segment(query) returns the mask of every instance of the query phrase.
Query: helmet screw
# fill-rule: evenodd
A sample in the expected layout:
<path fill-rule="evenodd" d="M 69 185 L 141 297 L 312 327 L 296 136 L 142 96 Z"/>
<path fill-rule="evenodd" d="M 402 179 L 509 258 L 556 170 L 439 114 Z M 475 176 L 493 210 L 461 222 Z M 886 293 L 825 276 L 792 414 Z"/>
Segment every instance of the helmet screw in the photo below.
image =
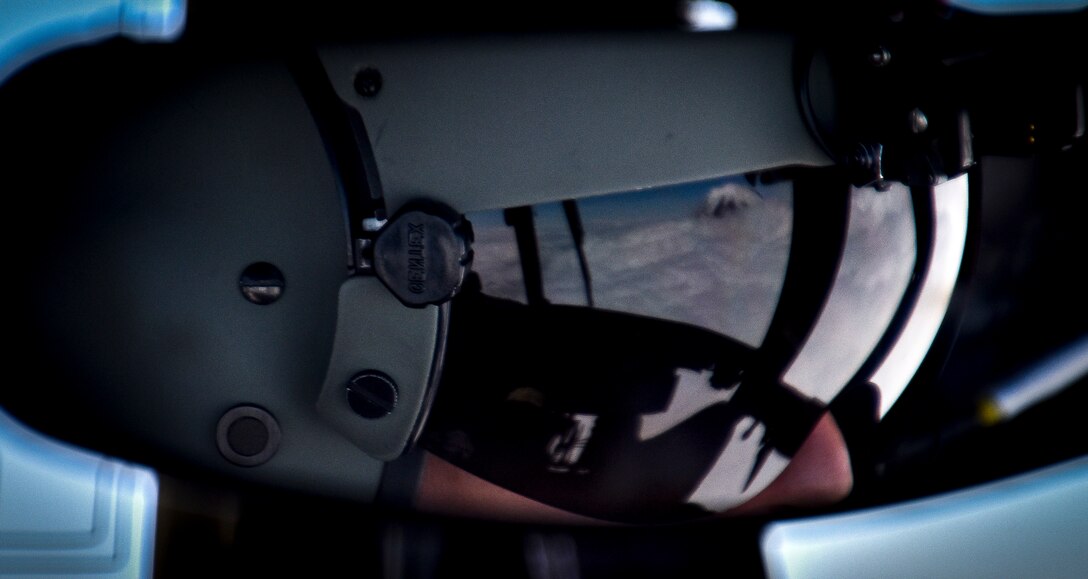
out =
<path fill-rule="evenodd" d="M 268 305 L 278 300 L 283 294 L 285 287 L 285 281 L 282 272 L 274 265 L 264 262 L 257 262 L 246 267 L 241 274 L 239 280 L 239 288 L 246 300 L 258 305 Z"/>
<path fill-rule="evenodd" d="M 910 112 L 909 119 L 911 131 L 915 134 L 920 134 L 926 131 L 928 127 L 928 119 L 920 109 L 916 108 Z"/>
<path fill-rule="evenodd" d="M 374 370 L 366 370 L 355 374 L 347 383 L 347 399 L 350 406 L 355 413 L 365 418 L 374 419 L 383 417 L 393 412 L 398 400 L 398 391 L 396 385 L 392 379 L 384 373 Z"/>
<path fill-rule="evenodd" d="M 869 61 L 871 65 L 878 68 L 886 66 L 890 62 L 891 56 L 890 52 L 885 47 L 878 47 L 869 54 Z"/>
<path fill-rule="evenodd" d="M 365 97 L 375 97 L 380 91 L 383 84 L 383 79 L 381 74 L 377 69 L 371 68 L 365 68 L 356 74 L 353 85 L 358 94 Z"/>

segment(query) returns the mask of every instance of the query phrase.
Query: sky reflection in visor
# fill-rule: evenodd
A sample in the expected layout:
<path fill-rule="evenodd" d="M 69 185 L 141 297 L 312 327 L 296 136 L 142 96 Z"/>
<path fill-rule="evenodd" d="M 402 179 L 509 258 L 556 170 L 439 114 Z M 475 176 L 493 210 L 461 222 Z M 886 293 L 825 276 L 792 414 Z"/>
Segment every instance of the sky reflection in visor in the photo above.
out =
<path fill-rule="evenodd" d="M 585 230 L 584 247 L 591 274 L 596 307 L 671 320 L 707 328 L 756 347 L 764 338 L 780 294 L 789 252 L 792 218 L 792 186 L 788 183 L 751 187 L 742 179 L 720 180 L 579 200 L 578 204 Z M 586 305 L 584 287 L 570 231 L 559 203 L 534 206 L 546 297 L 553 304 Z M 512 229 L 503 225 L 500 213 L 470 214 L 476 233 L 474 269 L 480 274 L 485 294 L 525 301 L 516 243 Z"/>
<path fill-rule="evenodd" d="M 671 320 L 704 327 L 755 347 L 761 345 L 779 300 L 789 255 L 793 215 L 791 182 L 752 186 L 739 177 L 578 200 L 585 231 L 584 248 L 589 266 L 596 307 Z M 828 403 L 865 363 L 891 322 L 910 281 L 916 253 L 915 227 L 909 189 L 896 183 L 890 190 L 853 189 L 844 255 L 825 307 L 802 349 L 784 375 L 785 383 Z M 966 176 L 938 185 L 935 197 L 934 255 L 915 307 L 902 333 L 871 380 L 882 390 L 881 416 L 886 413 L 916 372 L 944 318 L 957 277 L 965 243 L 967 216 Z M 572 237 L 559 203 L 534 206 L 545 296 L 553 304 L 586 305 L 585 292 Z M 525 295 L 513 229 L 504 225 L 500 211 L 469 215 L 476 227 L 476 269 L 487 294 L 525 302 Z"/>

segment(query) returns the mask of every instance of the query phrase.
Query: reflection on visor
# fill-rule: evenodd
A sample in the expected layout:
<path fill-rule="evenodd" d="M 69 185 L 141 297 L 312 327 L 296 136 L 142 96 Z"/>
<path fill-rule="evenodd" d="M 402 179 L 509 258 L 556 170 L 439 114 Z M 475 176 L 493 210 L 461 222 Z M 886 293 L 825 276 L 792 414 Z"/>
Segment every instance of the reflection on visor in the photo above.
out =
<path fill-rule="evenodd" d="M 728 179 L 580 200 L 577 204 L 585 232 L 584 249 L 591 273 L 595 307 L 681 322 L 709 329 L 754 347 L 762 343 L 779 299 L 789 254 L 793 213 L 790 183 L 751 186 L 742 179 Z M 533 207 L 546 300 L 555 304 L 586 305 L 583 281 L 569 228 L 559 203 Z M 484 293 L 497 297 L 526 302 L 514 230 L 504 225 L 501 212 L 469 214 L 475 233 L 473 269 L 479 273 Z"/>
<path fill-rule="evenodd" d="M 908 322 L 890 352 L 870 380 L 881 390 L 880 416 L 884 416 L 901 394 L 917 371 L 930 348 L 945 317 L 958 277 L 966 243 L 968 220 L 968 178 L 966 174 L 933 187 L 934 218 L 932 238 L 933 250 L 917 300 Z"/>
<path fill-rule="evenodd" d="M 756 372 L 758 351 L 720 335 L 684 324 L 581 307 L 554 305 L 529 306 L 487 296 L 470 286 L 453 303 L 447 364 L 422 443 L 428 450 L 482 478 L 547 504 L 600 519 L 639 522 L 683 519 L 729 509 L 755 495 L 777 477 L 823 413 L 823 406 L 778 383 L 772 376 Z"/>
<path fill-rule="evenodd" d="M 499 485 L 551 505 L 598 518 L 629 521 L 668 520 L 728 510 L 748 500 L 778 477 L 829 405 L 843 393 L 875 381 L 885 409 L 896 399 L 920 361 L 930 344 L 947 308 L 962 252 L 966 223 L 966 187 L 943 186 L 933 202 L 929 188 L 850 189 L 831 171 L 772 187 L 730 180 L 580 201 L 573 212 L 570 205 L 519 209 L 498 220 L 477 219 L 477 283 L 453 303 L 448 363 L 423 445 L 447 460 Z M 887 376 L 887 369 L 906 360 L 902 384 Z M 862 416 L 842 418 L 876 421 L 872 404 L 857 406 Z"/>
<path fill-rule="evenodd" d="M 824 404 L 780 382 L 782 371 L 813 324 L 842 252 L 848 206 L 847 188 L 836 179 L 817 178 L 796 198 L 788 181 L 766 186 L 733 179 L 578 201 L 576 216 L 567 205 L 517 209 L 502 216 L 471 215 L 477 234 L 475 267 L 480 287 L 470 287 L 453 303 L 447 364 L 422 445 L 448 461 L 501 486 L 553 506 L 606 520 L 633 521 L 675 520 L 724 511 L 747 501 L 777 478 L 825 411 Z"/>
<path fill-rule="evenodd" d="M 915 227 L 911 203 L 911 193 L 905 185 L 893 184 L 887 191 L 865 188 L 852 190 L 849 225 L 842 259 L 831 291 L 817 323 L 802 349 L 785 374 L 784 381 L 811 396 L 828 403 L 853 378 L 874 350 L 891 323 L 911 279 L 916 253 Z M 898 393 L 882 393 L 885 400 L 894 400 Z"/>

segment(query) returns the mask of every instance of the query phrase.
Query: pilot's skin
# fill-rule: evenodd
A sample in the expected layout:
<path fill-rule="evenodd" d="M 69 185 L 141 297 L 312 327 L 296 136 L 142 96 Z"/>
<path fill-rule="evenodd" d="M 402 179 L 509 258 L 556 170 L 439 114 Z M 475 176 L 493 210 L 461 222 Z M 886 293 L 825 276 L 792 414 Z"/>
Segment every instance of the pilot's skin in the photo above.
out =
<path fill-rule="evenodd" d="M 784 471 L 768 486 L 748 501 L 724 513 L 728 515 L 752 515 L 768 513 L 783 507 L 815 507 L 834 503 L 848 496 L 853 484 L 849 455 L 838 427 L 831 415 L 824 415 Z M 416 502 L 417 509 L 435 513 L 496 519 L 553 523 L 591 523 L 599 521 L 555 508 L 517 494 L 479 478 L 427 452 Z"/>

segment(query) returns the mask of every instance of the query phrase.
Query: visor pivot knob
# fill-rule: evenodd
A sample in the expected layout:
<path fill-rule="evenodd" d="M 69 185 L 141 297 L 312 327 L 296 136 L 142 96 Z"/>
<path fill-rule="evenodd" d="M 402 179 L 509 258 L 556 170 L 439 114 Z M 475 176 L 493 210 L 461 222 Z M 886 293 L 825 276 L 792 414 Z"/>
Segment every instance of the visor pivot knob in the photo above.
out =
<path fill-rule="evenodd" d="M 472 233 L 470 224 L 462 216 L 443 206 L 428 203 L 407 207 L 399 212 L 382 227 L 375 240 L 373 260 L 375 273 L 382 282 L 404 305 L 417 308 L 432 304 L 437 305 L 450 300 L 460 291 L 472 259 Z"/>

